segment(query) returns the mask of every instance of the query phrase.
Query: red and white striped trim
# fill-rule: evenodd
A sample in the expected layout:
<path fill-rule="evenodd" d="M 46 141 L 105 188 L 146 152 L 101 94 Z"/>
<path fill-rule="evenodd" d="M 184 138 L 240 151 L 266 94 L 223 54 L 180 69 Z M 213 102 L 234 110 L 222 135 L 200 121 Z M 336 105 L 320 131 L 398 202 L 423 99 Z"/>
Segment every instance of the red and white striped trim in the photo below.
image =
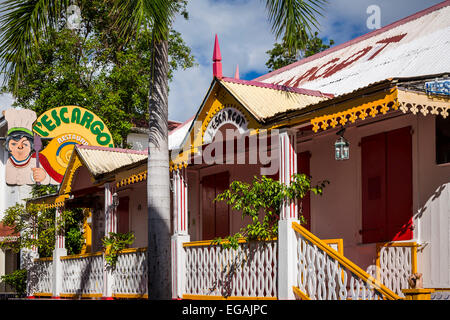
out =
<path fill-rule="evenodd" d="M 113 196 L 116 191 L 116 188 L 114 184 L 105 183 L 105 236 L 108 236 L 110 232 L 116 233 L 117 231 L 117 211 L 113 204 Z"/>
<path fill-rule="evenodd" d="M 179 234 L 188 234 L 188 189 L 187 182 L 186 167 L 181 169 L 175 170 L 173 172 L 173 189 L 174 211 L 174 233 Z"/>
<path fill-rule="evenodd" d="M 57 228 L 56 233 L 56 237 L 55 248 L 58 249 L 64 249 L 65 247 L 65 238 L 64 231 L 63 229 L 59 230 L 58 229 L 60 228 Z M 55 220 L 57 224 L 60 221 L 62 212 L 62 207 L 57 207 L 56 209 Z"/>
<path fill-rule="evenodd" d="M 297 164 L 296 141 L 296 137 L 295 133 L 291 133 L 286 131 L 287 132 L 280 132 L 279 137 L 279 148 L 280 170 L 279 180 L 281 183 L 289 185 L 293 175 L 297 173 Z M 282 205 L 280 218 L 281 220 L 290 219 L 297 219 L 298 215 L 297 200 L 286 202 L 283 206 Z"/>

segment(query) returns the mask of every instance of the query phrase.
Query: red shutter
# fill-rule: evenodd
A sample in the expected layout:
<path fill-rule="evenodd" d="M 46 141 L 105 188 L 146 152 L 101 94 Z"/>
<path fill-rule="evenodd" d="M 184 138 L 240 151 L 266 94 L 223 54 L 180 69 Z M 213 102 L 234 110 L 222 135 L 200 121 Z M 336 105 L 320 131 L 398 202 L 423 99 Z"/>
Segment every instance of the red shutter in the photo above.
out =
<path fill-rule="evenodd" d="M 229 206 L 223 201 L 214 202 L 217 195 L 221 193 L 229 187 L 229 173 L 227 172 L 207 176 L 202 179 L 202 238 L 205 240 L 209 240 L 218 237 L 223 237 L 229 235 Z"/>
<path fill-rule="evenodd" d="M 125 233 L 129 232 L 129 197 L 121 197 L 119 200 L 119 204 L 117 210 L 118 218 L 119 216 L 118 223 L 118 232 L 121 233 Z"/>
<path fill-rule="evenodd" d="M 311 155 L 309 151 L 305 151 L 298 154 L 297 163 L 297 172 L 310 176 L 310 159 Z M 306 225 L 303 226 L 310 231 L 311 229 L 311 221 L 310 198 L 310 192 L 308 192 L 304 198 L 303 198 L 299 204 L 299 208 L 302 208 L 302 214 L 306 221 Z"/>
<path fill-rule="evenodd" d="M 387 133 L 387 199 L 386 213 L 387 217 L 387 239 L 392 241 L 399 240 L 408 240 L 412 239 L 412 189 L 412 149 L 411 128 L 407 127 L 392 131 Z"/>
<path fill-rule="evenodd" d="M 362 239 L 363 243 L 368 243 L 384 241 L 386 224 L 386 175 L 385 134 L 383 133 L 368 137 L 362 138 L 361 143 L 362 189 Z"/>
<path fill-rule="evenodd" d="M 361 142 L 362 188 L 362 235 L 363 243 L 394 241 L 412 239 L 412 144 L 410 127 L 403 128 L 363 138 Z"/>

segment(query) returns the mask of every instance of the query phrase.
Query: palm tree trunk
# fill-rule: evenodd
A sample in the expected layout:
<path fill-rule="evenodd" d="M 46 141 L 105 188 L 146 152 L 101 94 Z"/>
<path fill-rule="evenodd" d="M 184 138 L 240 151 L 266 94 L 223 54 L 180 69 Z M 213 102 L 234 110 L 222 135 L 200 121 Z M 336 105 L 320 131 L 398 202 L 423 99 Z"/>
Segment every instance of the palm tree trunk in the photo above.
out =
<path fill-rule="evenodd" d="M 149 299 L 171 299 L 171 262 L 170 247 L 171 243 L 170 234 L 170 188 L 169 165 L 168 134 L 168 41 L 153 41 L 153 73 L 150 87 L 149 100 L 149 138 L 147 184 L 148 224 L 148 293 Z"/>

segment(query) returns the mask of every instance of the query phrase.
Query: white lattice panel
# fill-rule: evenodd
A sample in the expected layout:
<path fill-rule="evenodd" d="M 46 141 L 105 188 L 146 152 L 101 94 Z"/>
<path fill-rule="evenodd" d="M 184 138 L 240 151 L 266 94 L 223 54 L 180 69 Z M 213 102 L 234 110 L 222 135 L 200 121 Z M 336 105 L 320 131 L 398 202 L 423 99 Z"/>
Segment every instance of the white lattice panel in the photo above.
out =
<path fill-rule="evenodd" d="M 32 294 L 37 293 L 52 293 L 53 269 L 53 265 L 52 260 L 38 260 L 34 262 L 33 267 L 29 271 L 29 278 L 28 278 L 30 290 Z"/>
<path fill-rule="evenodd" d="M 401 290 L 404 289 L 409 289 L 408 279 L 412 272 L 412 248 L 407 246 L 382 246 L 379 253 L 380 259 L 379 268 L 380 282 L 390 289 L 398 295 L 404 298 L 404 295 Z"/>
<path fill-rule="evenodd" d="M 68 259 L 62 259 L 63 276 L 62 293 L 65 294 L 74 294 L 78 295 L 87 294 L 101 294 L 103 289 L 103 274 L 104 264 L 102 255 L 94 255 L 96 256 L 91 256 Z"/>
<path fill-rule="evenodd" d="M 377 300 L 382 299 L 382 295 L 375 290 L 370 283 L 363 281 L 349 270 L 344 267 L 336 260 L 315 245 L 304 238 L 300 234 L 296 233 L 297 241 L 297 286 L 300 290 L 308 295 L 312 300 L 344 300 L 348 299 L 363 300 Z"/>
<path fill-rule="evenodd" d="M 202 295 L 246 297 L 277 297 L 277 241 L 270 242 L 244 243 L 240 244 L 238 250 L 228 249 L 223 249 L 217 246 L 189 246 L 185 247 L 186 253 L 186 276 L 185 293 L 192 295 Z"/>
<path fill-rule="evenodd" d="M 119 255 L 116 267 L 113 273 L 114 280 L 113 289 L 114 294 L 142 295 L 147 294 L 147 271 L 148 267 L 147 262 L 147 251 L 138 251 L 136 252 L 130 252 L 122 253 Z"/>

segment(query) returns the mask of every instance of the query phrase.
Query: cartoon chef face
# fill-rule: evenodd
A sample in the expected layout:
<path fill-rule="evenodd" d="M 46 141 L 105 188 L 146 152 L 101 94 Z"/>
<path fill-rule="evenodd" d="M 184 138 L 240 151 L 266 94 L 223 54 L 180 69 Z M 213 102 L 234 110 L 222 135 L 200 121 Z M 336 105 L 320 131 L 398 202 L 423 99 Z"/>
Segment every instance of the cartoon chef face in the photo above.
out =
<path fill-rule="evenodd" d="M 33 150 L 33 139 L 28 134 L 24 133 L 15 133 L 7 137 L 6 144 L 6 148 L 9 152 L 15 161 L 20 162 L 27 160 L 30 156 Z"/>

